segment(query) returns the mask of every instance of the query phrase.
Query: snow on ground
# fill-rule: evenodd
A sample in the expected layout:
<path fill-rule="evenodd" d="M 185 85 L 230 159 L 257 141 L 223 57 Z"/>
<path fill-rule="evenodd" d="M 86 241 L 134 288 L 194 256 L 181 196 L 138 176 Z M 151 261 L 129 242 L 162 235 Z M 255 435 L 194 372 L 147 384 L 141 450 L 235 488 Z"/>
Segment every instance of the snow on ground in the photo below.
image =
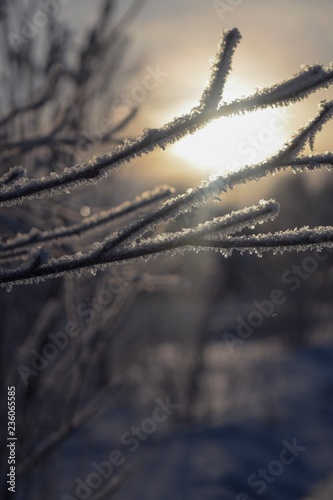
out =
<path fill-rule="evenodd" d="M 120 440 L 120 436 L 134 425 L 138 425 L 151 416 L 155 405 L 154 400 L 134 411 L 130 405 L 115 405 L 73 437 L 61 452 L 65 460 L 66 473 L 58 483 L 54 498 L 61 498 L 62 493 L 75 494 L 75 477 L 85 480 L 93 470 L 92 461 L 101 462 L 115 449 L 120 450 L 126 461 L 116 472 L 129 471 L 129 476 L 120 491 L 113 496 L 117 500 L 295 500 L 326 500 L 333 498 L 333 432 L 333 345 L 322 338 L 309 346 L 287 352 L 273 339 L 246 342 L 231 354 L 222 343 L 215 342 L 208 345 L 205 354 L 205 373 L 201 389 L 201 417 L 199 423 L 173 424 L 171 419 L 158 425 L 156 430 L 132 453 Z M 177 348 L 169 344 L 155 349 L 169 352 Z M 108 484 L 104 479 L 101 489 Z M 283 463 L 284 458 L 291 463 Z"/>

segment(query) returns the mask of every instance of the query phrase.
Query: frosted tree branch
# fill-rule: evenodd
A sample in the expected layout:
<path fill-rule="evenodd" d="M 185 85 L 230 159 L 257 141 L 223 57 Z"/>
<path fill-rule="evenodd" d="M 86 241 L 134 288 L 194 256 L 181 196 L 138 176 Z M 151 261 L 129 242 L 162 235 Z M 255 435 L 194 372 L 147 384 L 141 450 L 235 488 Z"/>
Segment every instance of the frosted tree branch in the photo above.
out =
<path fill-rule="evenodd" d="M 2 283 L 8 283 L 23 282 L 32 279 L 38 279 L 47 276 L 58 276 L 66 272 L 71 272 L 86 268 L 95 268 L 108 264 L 163 252 L 167 250 L 180 248 L 190 245 L 192 240 L 196 241 L 198 237 L 208 235 L 215 232 L 221 232 L 225 234 L 238 231 L 250 225 L 261 223 L 273 218 L 277 215 L 279 208 L 276 202 L 270 200 L 259 205 L 233 213 L 224 217 L 218 218 L 182 232 L 167 234 L 155 239 L 145 240 L 140 244 L 118 250 L 119 240 L 107 239 L 93 251 L 86 253 L 79 252 L 72 257 L 67 256 L 56 259 L 49 259 L 45 262 L 47 256 L 44 256 L 44 264 L 40 261 L 41 265 L 36 268 L 35 261 L 37 257 L 30 259 L 20 267 L 13 270 L 9 269 L 0 271 L 0 279 Z M 115 249 L 114 253 L 109 254 L 111 249 Z M 121 241 L 127 241 L 124 237 Z"/>
<path fill-rule="evenodd" d="M 198 239 L 193 244 L 194 246 L 218 249 L 223 250 L 237 250 L 241 251 L 246 250 L 259 254 L 269 251 L 278 252 L 293 251 L 320 250 L 333 248 L 333 226 L 320 226 L 312 228 L 306 227 L 272 233 L 233 237 L 222 239 L 220 241 L 211 239 Z"/>
<path fill-rule="evenodd" d="M 165 148 L 169 144 L 178 140 L 188 133 L 192 133 L 201 128 L 214 119 L 263 108 L 275 105 L 285 105 L 304 98 L 319 88 L 326 87 L 333 82 L 333 68 L 324 69 L 320 66 L 313 66 L 305 69 L 289 80 L 257 92 L 252 96 L 237 100 L 229 104 L 224 104 L 220 106 L 210 106 L 218 102 L 221 96 L 217 91 L 217 84 L 224 84 L 225 79 L 222 72 L 229 72 L 233 52 L 240 39 L 240 34 L 237 28 L 224 33 L 223 53 L 220 51 L 213 68 L 209 87 L 204 92 L 198 107 L 193 109 L 190 113 L 176 118 L 170 123 L 159 129 L 148 129 L 134 141 L 129 141 L 114 149 L 110 153 L 100 156 L 89 162 L 65 169 L 61 174 L 52 174 L 41 179 L 22 179 L 19 185 L 11 188 L 3 189 L 0 193 L 0 204 L 9 206 L 21 202 L 25 199 L 38 198 L 46 194 L 56 194 L 85 182 L 95 182 L 112 170 L 144 154 L 148 154 L 157 147 Z"/>
<path fill-rule="evenodd" d="M 98 213 L 85 219 L 80 223 L 62 227 L 57 227 L 53 230 L 43 231 L 34 228 L 29 233 L 17 235 L 13 238 L 5 241 L 0 241 L 0 259 L 9 258 L 19 255 L 33 245 L 37 245 L 41 243 L 46 243 L 51 246 L 57 242 L 61 244 L 66 239 L 80 236 L 119 218 L 143 208 L 146 208 L 155 203 L 172 194 L 174 190 L 168 186 L 160 186 L 151 191 L 143 193 L 131 202 L 125 202 L 117 207 L 104 211 Z"/>
<path fill-rule="evenodd" d="M 217 109 L 223 94 L 224 87 L 229 73 L 231 70 L 233 54 L 236 48 L 241 39 L 240 33 L 236 30 L 232 30 L 225 33 L 221 38 L 218 51 L 215 56 L 215 59 L 212 66 L 210 79 L 207 87 L 204 91 L 199 104 L 199 109 L 203 110 L 210 109 Z"/>
<path fill-rule="evenodd" d="M 192 240 L 214 234 L 218 237 L 222 235 L 232 234 L 250 226 L 263 223 L 269 220 L 273 220 L 279 213 L 279 206 L 274 200 L 264 201 L 262 200 L 259 205 L 247 208 L 234 212 L 222 217 L 217 217 L 210 221 L 207 221 L 192 228 L 188 228 L 178 232 L 172 233 L 165 233 L 154 238 L 142 240 L 138 243 L 134 242 L 129 246 L 127 244 L 125 248 L 116 249 L 115 255 L 116 259 L 121 259 L 129 252 L 138 256 L 143 252 L 146 256 L 149 248 L 154 249 L 152 253 L 157 249 L 161 251 L 183 247 L 191 244 Z"/>
<path fill-rule="evenodd" d="M 278 204 L 272 200 L 202 223 L 197 226 L 146 238 L 147 232 L 155 230 L 157 226 L 169 223 L 185 213 L 192 211 L 240 184 L 259 179 L 290 167 L 297 170 L 328 168 L 333 167 L 333 154 L 329 152 L 323 154 L 301 155 L 308 143 L 312 151 L 315 137 L 333 115 L 333 102 L 322 101 L 317 116 L 295 134 L 287 144 L 274 156 L 256 165 L 249 165 L 236 172 L 210 179 L 197 188 L 189 189 L 184 193 L 173 197 L 171 187 L 162 187 L 134 201 L 88 218 L 81 223 L 46 231 L 32 230 L 24 235 L 17 235 L 0 243 L 0 260 L 10 267 L 0 270 L 0 284 L 26 283 L 67 273 L 79 272 L 83 269 L 95 270 L 116 263 L 141 258 L 147 258 L 160 253 L 204 249 L 213 249 L 225 252 L 247 249 L 283 250 L 330 247 L 332 242 L 331 227 L 302 228 L 284 232 L 245 236 L 230 236 L 235 233 L 273 218 L 278 214 Z M 108 153 L 89 161 L 39 179 L 26 179 L 23 167 L 14 167 L 0 178 L 0 205 L 10 206 L 28 199 L 39 198 L 47 195 L 60 194 L 82 183 L 96 182 L 112 170 L 144 154 L 148 154 L 158 147 L 162 148 L 203 127 L 212 120 L 274 106 L 288 105 L 306 97 L 316 90 L 330 86 L 333 81 L 333 67 L 324 68 L 318 65 L 305 68 L 291 79 L 261 90 L 250 96 L 235 100 L 230 103 L 223 103 L 223 90 L 231 69 L 233 54 L 241 38 L 239 31 L 234 29 L 224 33 L 212 67 L 210 79 L 197 106 L 188 113 L 175 119 L 159 129 L 147 129 L 137 139 L 127 142 Z M 168 200 L 138 216 L 132 221 L 114 231 L 88 251 L 53 257 L 38 248 L 40 244 L 49 245 L 84 234 L 140 208 L 146 208 L 167 196 Z M 113 134 L 123 128 L 136 112 L 135 108 L 112 130 Z M 15 267 L 14 261 L 18 256 L 25 260 L 20 267 Z M 89 58 L 88 50 L 84 57 Z"/>

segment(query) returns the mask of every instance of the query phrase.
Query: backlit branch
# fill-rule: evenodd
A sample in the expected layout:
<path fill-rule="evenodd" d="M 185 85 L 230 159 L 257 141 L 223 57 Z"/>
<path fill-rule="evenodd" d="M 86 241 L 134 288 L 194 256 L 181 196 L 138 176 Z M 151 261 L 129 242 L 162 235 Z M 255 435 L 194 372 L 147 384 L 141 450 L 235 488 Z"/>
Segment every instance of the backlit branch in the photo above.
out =
<path fill-rule="evenodd" d="M 248 165 L 238 171 L 214 178 L 180 195 L 171 197 L 172 191 L 169 187 L 162 187 L 129 204 L 97 214 L 77 224 L 45 231 L 34 229 L 24 235 L 18 235 L 0 243 L 0 260 L 7 262 L 7 268 L 0 271 L 0 284 L 24 283 L 88 269 L 92 271 L 115 263 L 149 257 L 161 253 L 202 249 L 213 249 L 228 253 L 232 250 L 254 249 L 277 250 L 317 248 L 330 247 L 332 243 L 332 228 L 296 229 L 281 233 L 244 236 L 230 236 L 237 232 L 273 218 L 278 214 L 278 204 L 272 200 L 195 226 L 146 238 L 146 234 L 186 213 L 198 208 L 239 184 L 257 180 L 290 167 L 298 170 L 328 168 L 333 167 L 333 154 L 300 156 L 308 143 L 313 150 L 314 139 L 333 114 L 333 102 L 322 102 L 317 116 L 295 134 L 289 142 L 274 156 L 256 165 Z M 212 69 L 210 80 L 197 106 L 189 113 L 179 117 L 159 129 L 148 129 L 140 136 L 87 163 L 83 163 L 64 170 L 59 174 L 53 173 L 40 179 L 27 179 L 22 168 L 15 168 L 0 178 L 0 204 L 9 206 L 24 200 L 66 191 L 81 183 L 94 182 L 121 165 L 143 154 L 148 154 L 157 147 L 163 148 L 187 134 L 194 132 L 214 119 L 264 108 L 289 104 L 304 98 L 317 89 L 329 86 L 333 80 L 333 68 L 324 69 L 320 66 L 307 67 L 291 79 L 259 91 L 251 96 L 235 100 L 229 104 L 223 103 L 223 90 L 231 67 L 233 54 L 241 38 L 239 31 L 235 29 L 224 33 Z M 54 257 L 38 249 L 41 244 L 50 245 L 86 233 L 138 208 L 146 208 L 145 212 L 94 244 L 92 249 L 58 257 Z M 117 132 L 132 118 L 133 110 L 112 132 Z M 24 260 L 20 267 L 10 266 L 10 261 L 19 256 Z M 167 201 L 153 208 L 149 205 L 168 197 Z M 82 57 L 89 58 L 89 46 Z"/>
<path fill-rule="evenodd" d="M 259 91 L 253 95 L 218 107 L 215 106 L 221 95 L 217 94 L 216 83 L 224 84 L 222 69 L 228 73 L 233 52 L 240 39 L 240 33 L 236 28 L 225 33 L 223 47 L 224 51 L 219 57 L 213 68 L 211 86 L 205 89 L 200 105 L 187 114 L 176 118 L 170 123 L 159 129 L 148 129 L 134 141 L 126 142 L 120 147 L 113 149 L 110 153 L 100 156 L 89 162 L 65 169 L 61 174 L 54 174 L 41 179 L 22 179 L 19 185 L 3 190 L 0 194 L 0 204 L 9 206 L 21 202 L 25 199 L 37 198 L 45 194 L 58 194 L 81 183 L 95 182 L 112 170 L 144 154 L 148 154 L 157 147 L 165 148 L 169 144 L 178 140 L 187 134 L 192 133 L 201 128 L 214 119 L 219 118 L 276 105 L 285 105 L 304 98 L 317 89 L 328 86 L 333 81 L 333 68 L 324 69 L 321 65 L 307 68 L 291 79 L 266 89 Z M 213 102 L 214 106 L 207 108 L 207 104 L 211 105 Z"/>
<path fill-rule="evenodd" d="M 123 216 L 131 213 L 143 208 L 146 208 L 155 203 L 172 194 L 173 189 L 167 186 L 161 186 L 152 191 L 144 193 L 131 202 L 126 202 L 114 208 L 100 212 L 95 215 L 86 218 L 80 223 L 62 227 L 58 227 L 53 230 L 45 231 L 41 231 L 37 229 L 32 229 L 29 233 L 25 234 L 17 235 L 13 238 L 5 241 L 0 241 L 0 258 L 11 258 L 27 251 L 29 247 L 43 243 L 47 243 L 48 245 L 61 244 L 65 240 L 75 237 L 81 236 L 113 221 Z"/>

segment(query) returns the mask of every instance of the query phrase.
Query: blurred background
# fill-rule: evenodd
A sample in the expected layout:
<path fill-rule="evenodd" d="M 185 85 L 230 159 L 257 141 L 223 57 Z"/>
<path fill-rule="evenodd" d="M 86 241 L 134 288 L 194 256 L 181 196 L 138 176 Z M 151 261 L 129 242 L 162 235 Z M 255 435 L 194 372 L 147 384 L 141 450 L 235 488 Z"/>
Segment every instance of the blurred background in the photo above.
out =
<path fill-rule="evenodd" d="M 5 439 L 7 386 L 16 386 L 17 424 L 17 499 L 162 499 L 219 500 L 288 499 L 325 500 L 333 497 L 333 380 L 332 307 L 333 261 L 330 252 L 311 252 L 230 256 L 206 252 L 162 256 L 150 261 L 124 265 L 90 274 L 1 290 L 1 341 L 2 419 Z M 24 164 L 30 177 L 39 177 L 88 160 L 151 127 L 159 127 L 196 105 L 209 76 L 210 62 L 223 30 L 238 27 L 242 34 L 223 100 L 228 101 L 293 76 L 302 66 L 319 62 L 327 65 L 333 60 L 332 1 L 263 2 L 258 0 L 188 1 L 13 0 L 0 2 L 1 44 L 0 146 L 1 176 L 11 165 Z M 0 233 L 2 240 L 35 227 L 42 229 L 81 222 L 84 218 L 128 200 L 160 184 L 171 184 L 179 193 L 218 173 L 225 173 L 262 160 L 278 151 L 296 130 L 316 114 L 319 101 L 332 99 L 332 90 L 319 91 L 302 103 L 217 121 L 198 133 L 122 167 L 99 184 L 78 188 L 72 193 L 0 210 Z M 236 188 L 217 202 L 173 224 L 175 228 L 200 222 L 273 196 L 282 205 L 279 219 L 262 227 L 262 231 L 331 224 L 333 184 L 331 172 L 296 173 L 287 172 Z M 55 248 L 55 255 L 86 248 L 121 223 L 116 221 L 101 232 Z M 327 124 L 315 141 L 316 152 L 332 151 L 332 123 Z M 36 95 L 46 98 L 28 112 L 12 113 L 33 101 Z M 4 447 L 1 471 L 6 471 L 7 451 Z M 5 473 L 2 477 L 3 498 L 7 498 Z"/>

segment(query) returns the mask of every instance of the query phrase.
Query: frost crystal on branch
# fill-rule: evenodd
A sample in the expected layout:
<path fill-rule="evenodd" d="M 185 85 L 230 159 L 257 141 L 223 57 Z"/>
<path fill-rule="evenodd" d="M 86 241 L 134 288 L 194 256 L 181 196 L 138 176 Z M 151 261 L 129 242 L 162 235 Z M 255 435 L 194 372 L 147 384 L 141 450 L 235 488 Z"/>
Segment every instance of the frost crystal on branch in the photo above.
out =
<path fill-rule="evenodd" d="M 132 202 L 126 202 L 117 207 L 99 213 L 85 219 L 80 223 L 65 227 L 58 227 L 53 230 L 47 231 L 40 231 L 34 228 L 28 234 L 17 235 L 12 239 L 0 243 L 0 258 L 11 258 L 22 253 L 22 249 L 26 250 L 27 248 L 40 243 L 54 244 L 56 242 L 61 243 L 66 239 L 81 235 L 97 228 L 125 215 L 148 206 L 159 201 L 173 193 L 173 189 L 167 186 L 160 186 L 151 191 L 143 193 Z"/>
<path fill-rule="evenodd" d="M 79 223 L 43 231 L 36 229 L 0 241 L 0 260 L 7 268 L 0 270 L 0 284 L 28 283 L 42 279 L 80 272 L 84 269 L 94 270 L 125 261 L 151 257 L 156 254 L 200 249 L 221 251 L 226 255 L 235 250 L 252 252 L 298 250 L 333 246 L 333 227 L 323 227 L 292 229 L 283 232 L 251 235 L 234 235 L 239 232 L 277 217 L 280 208 L 274 200 L 262 201 L 257 205 L 206 221 L 193 227 L 185 227 L 173 232 L 168 230 L 158 235 L 151 234 L 158 226 L 165 225 L 219 197 L 237 185 L 259 179 L 290 167 L 295 170 L 312 170 L 333 167 L 333 153 L 313 154 L 315 137 L 333 116 L 333 102 L 322 101 L 316 117 L 294 135 L 291 139 L 277 154 L 258 164 L 246 166 L 240 170 L 223 176 L 217 176 L 174 197 L 172 188 L 164 186 L 142 195 L 133 201 L 91 216 Z M 227 78 L 231 70 L 233 54 L 242 37 L 236 28 L 224 33 L 212 66 L 210 79 L 197 106 L 185 115 L 179 116 L 159 129 L 147 129 L 134 140 L 127 140 L 110 151 L 89 161 L 37 179 L 28 179 L 23 167 L 14 167 L 0 177 L 0 206 L 10 206 L 23 201 L 66 192 L 83 183 L 97 182 L 111 171 L 144 154 L 148 154 L 158 147 L 162 148 L 203 127 L 212 120 L 276 106 L 285 106 L 304 99 L 316 90 L 329 87 L 333 81 L 333 65 L 325 68 L 320 65 L 306 67 L 290 79 L 260 90 L 249 96 L 237 99 L 229 103 L 223 103 L 223 92 Z M 9 122 L 16 113 L 22 114 L 47 102 L 61 76 L 61 72 L 51 76 L 48 86 L 25 107 L 8 113 L 0 121 L 0 128 Z M 93 247 L 79 253 L 72 248 L 73 239 L 90 232 L 96 238 Z M 97 241 L 97 230 L 116 220 L 118 224 L 117 229 Z M 119 131 L 137 114 L 134 108 L 109 134 Z M 66 254 L 52 256 L 53 242 L 61 246 L 66 239 Z M 32 145 L 12 143 L 7 141 L 2 143 L 3 151 L 21 146 L 28 150 Z M 135 218 L 120 226 L 120 216 L 134 214 Z M 308 144 L 312 152 L 311 156 L 301 156 Z M 34 143 L 33 147 L 39 147 L 49 136 Z M 39 248 L 42 244 L 48 247 L 50 254 Z M 72 138 L 62 138 L 64 144 L 69 144 Z M 138 209 L 146 211 L 137 215 Z M 90 57 L 87 47 L 86 59 Z"/>
<path fill-rule="evenodd" d="M 241 36 L 238 30 L 234 29 L 227 32 L 221 38 L 219 49 L 215 57 L 211 72 L 210 80 L 208 86 L 204 91 L 200 103 L 199 108 L 203 109 L 218 108 L 223 92 L 227 77 L 231 69 L 233 55 L 236 48 L 241 39 Z"/>

